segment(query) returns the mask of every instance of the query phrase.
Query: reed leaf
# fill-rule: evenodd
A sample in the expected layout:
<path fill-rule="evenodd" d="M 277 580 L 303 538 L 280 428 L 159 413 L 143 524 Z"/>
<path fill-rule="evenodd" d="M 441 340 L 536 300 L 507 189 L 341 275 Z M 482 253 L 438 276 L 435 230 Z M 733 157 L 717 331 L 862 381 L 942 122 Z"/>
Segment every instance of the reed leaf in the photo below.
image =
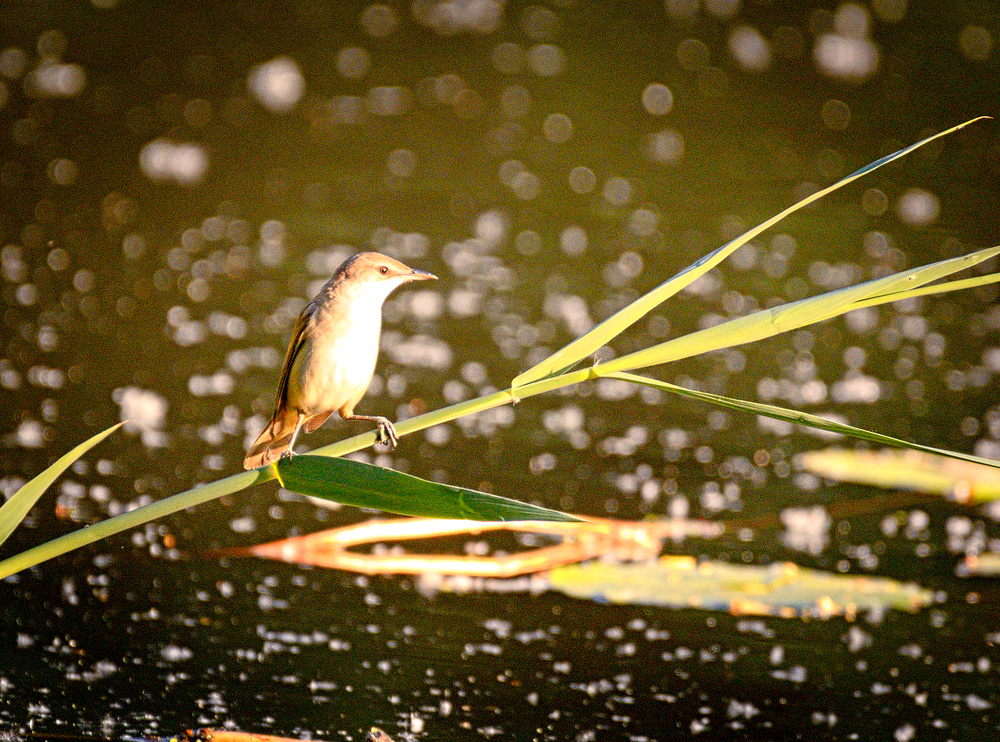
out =
<path fill-rule="evenodd" d="M 910 290 L 897 292 L 891 295 L 879 296 L 858 302 L 851 309 L 867 307 L 912 298 L 930 295 L 938 295 L 950 292 L 969 289 L 1000 282 L 1000 273 L 991 273 L 985 275 L 921 287 Z"/>
<path fill-rule="evenodd" d="M 946 136 L 990 116 L 980 116 L 927 138 L 868 164 L 837 182 L 808 196 L 700 259 L 544 360 L 513 379 L 511 387 L 515 391 L 528 384 L 559 373 L 572 367 L 614 338 L 666 300 L 715 267 L 736 250 L 785 218 L 828 194 L 938 138 Z"/>
<path fill-rule="evenodd" d="M 475 490 L 433 482 L 386 468 L 346 459 L 312 455 L 299 455 L 290 461 L 284 458 L 277 465 L 277 476 L 283 487 L 297 493 L 338 503 L 416 517 L 457 519 L 481 521 L 554 521 L 577 522 L 581 519 L 567 514 Z"/>
<path fill-rule="evenodd" d="M 767 417 L 893 447 L 920 451 L 1000 469 L 1000 461 L 918 444 L 834 421 L 815 415 L 761 403 L 756 403 L 690 389 L 640 375 L 619 372 L 608 375 L 609 377 L 647 386 L 674 394 L 695 399 L 733 410 Z"/>
<path fill-rule="evenodd" d="M 0 508 L 0 545 L 5 541 L 51 484 L 70 466 L 95 446 L 124 424 L 123 422 L 110 427 L 78 445 L 20 488 Z"/>
<path fill-rule="evenodd" d="M 602 377 L 617 371 L 632 370 L 661 364 L 724 348 L 732 347 L 763 339 L 829 319 L 857 308 L 895 301 L 907 297 L 909 292 L 941 278 L 971 267 L 1000 254 L 1000 247 L 992 247 L 860 284 L 843 288 L 739 317 L 709 328 L 685 335 L 595 366 L 595 372 Z"/>
<path fill-rule="evenodd" d="M 274 478 L 274 473 L 269 469 L 258 469 L 233 475 L 209 484 L 201 485 L 186 491 L 72 532 L 15 555 L 0 562 L 0 579 L 37 565 L 43 562 L 108 537 L 174 513 L 245 489 L 251 486 Z"/>

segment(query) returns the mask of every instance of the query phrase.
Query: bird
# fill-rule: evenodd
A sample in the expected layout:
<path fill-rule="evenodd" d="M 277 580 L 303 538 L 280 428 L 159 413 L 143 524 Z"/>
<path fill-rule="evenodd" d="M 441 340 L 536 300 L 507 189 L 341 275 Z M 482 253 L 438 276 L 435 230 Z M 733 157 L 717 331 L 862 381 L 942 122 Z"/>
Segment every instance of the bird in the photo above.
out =
<path fill-rule="evenodd" d="M 354 414 L 354 408 L 366 393 L 374 373 L 379 349 L 382 307 L 385 300 L 399 286 L 413 281 L 436 280 L 436 276 L 428 272 L 411 268 L 393 258 L 374 252 L 361 252 L 345 260 L 298 317 L 283 363 L 273 413 L 268 423 L 248 451 L 243 467 L 248 470 L 268 465 L 285 456 L 293 456 L 295 442 L 303 429 L 308 433 L 315 431 L 336 411 L 343 419 L 370 421 L 377 425 L 377 440 L 394 448 L 399 439 L 393 425 L 386 417 Z"/>

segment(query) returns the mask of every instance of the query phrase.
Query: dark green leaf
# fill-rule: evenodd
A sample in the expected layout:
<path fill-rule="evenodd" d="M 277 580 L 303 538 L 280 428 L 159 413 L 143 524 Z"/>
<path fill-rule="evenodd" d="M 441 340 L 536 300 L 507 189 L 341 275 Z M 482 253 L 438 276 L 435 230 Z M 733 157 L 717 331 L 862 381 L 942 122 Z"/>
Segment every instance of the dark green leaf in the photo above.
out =
<path fill-rule="evenodd" d="M 284 488 L 298 493 L 354 506 L 374 509 L 409 516 L 487 521 L 579 521 L 575 516 L 474 490 L 432 482 L 385 468 L 341 458 L 306 455 L 298 455 L 291 460 L 283 459 L 278 463 L 278 478 Z"/>

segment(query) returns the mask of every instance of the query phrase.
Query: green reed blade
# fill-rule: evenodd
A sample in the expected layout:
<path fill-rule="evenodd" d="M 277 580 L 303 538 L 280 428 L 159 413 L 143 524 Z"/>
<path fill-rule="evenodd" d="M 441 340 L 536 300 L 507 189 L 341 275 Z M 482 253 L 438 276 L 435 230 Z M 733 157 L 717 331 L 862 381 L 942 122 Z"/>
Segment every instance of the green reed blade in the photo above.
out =
<path fill-rule="evenodd" d="M 107 429 L 75 447 L 15 492 L 0 509 L 0 545 L 5 541 L 51 484 L 70 466 L 96 445 L 124 424 L 124 421 Z"/>
<path fill-rule="evenodd" d="M 907 292 L 944 277 L 976 265 L 1000 254 L 1000 247 L 992 247 L 853 286 L 847 287 L 736 318 L 594 366 L 594 372 L 603 377 L 613 372 L 639 369 L 763 339 L 829 319 L 857 308 L 906 298 Z"/>
<path fill-rule="evenodd" d="M 165 516 L 239 491 L 251 486 L 274 478 L 273 470 L 267 468 L 236 474 L 209 484 L 201 485 L 186 491 L 83 528 L 52 540 L 8 558 L 0 562 L 0 579 L 21 571 L 68 552 Z"/>
<path fill-rule="evenodd" d="M 951 134 L 973 123 L 991 117 L 981 116 L 931 136 L 871 163 L 833 184 L 810 195 L 700 259 L 640 298 L 602 322 L 594 328 L 533 367 L 517 376 L 510 386 L 515 390 L 530 383 L 558 373 L 572 367 L 617 336 L 660 304 L 712 269 L 739 248 L 788 216 L 828 194 L 938 138 Z"/>
<path fill-rule="evenodd" d="M 755 403 L 694 390 L 643 376 L 621 372 L 610 374 L 609 377 L 644 385 L 674 394 L 696 399 L 729 409 L 763 416 L 889 446 L 915 450 L 996 468 L 1000 468 L 1000 461 L 922 445 L 837 422 L 815 415 L 761 403 Z"/>
<path fill-rule="evenodd" d="M 981 276 L 936 284 L 899 292 L 890 295 L 878 296 L 854 303 L 852 309 L 874 306 L 901 300 L 929 295 L 936 295 L 973 288 L 1000 282 L 1000 273 L 992 273 Z"/>

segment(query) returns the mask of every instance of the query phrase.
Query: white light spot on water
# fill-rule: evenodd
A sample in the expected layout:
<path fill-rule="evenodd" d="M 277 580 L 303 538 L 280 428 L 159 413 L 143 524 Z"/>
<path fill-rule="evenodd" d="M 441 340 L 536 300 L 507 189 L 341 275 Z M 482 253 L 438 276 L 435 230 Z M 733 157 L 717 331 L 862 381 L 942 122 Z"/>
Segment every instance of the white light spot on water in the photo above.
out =
<path fill-rule="evenodd" d="M 143 444 L 149 447 L 164 447 L 167 442 L 167 437 L 161 430 L 169 405 L 166 399 L 157 393 L 136 387 L 116 388 L 112 395 L 113 399 L 120 407 L 120 417 L 122 421 L 128 420 L 125 426 L 125 430 L 133 433 L 137 432 L 141 433 Z"/>
<path fill-rule="evenodd" d="M 284 224 L 278 220 L 266 220 L 259 229 L 260 241 L 258 249 L 261 262 L 266 266 L 275 267 L 283 262 L 285 255 L 285 241 L 286 229 Z"/>
<path fill-rule="evenodd" d="M 276 113 L 286 112 L 294 108 L 304 93 L 305 81 L 296 62 L 288 56 L 281 56 L 252 69 L 249 75 L 248 84 L 250 91 L 259 102 L 267 108 Z"/>
<path fill-rule="evenodd" d="M 543 413 L 543 426 L 552 434 L 569 433 L 582 430 L 585 419 L 582 409 L 576 405 L 567 405 L 557 410 L 548 410 Z"/>
<path fill-rule="evenodd" d="M 359 79 L 365 76 L 369 70 L 370 66 L 370 55 L 365 49 L 358 47 L 348 47 L 341 50 L 337 53 L 335 64 L 338 73 L 343 77 L 350 79 Z"/>
<path fill-rule="evenodd" d="M 579 336 L 590 330 L 595 325 L 586 302 L 582 297 L 571 295 L 565 295 L 550 293 L 544 299 L 543 311 L 549 318 L 563 321 L 570 332 L 575 336 Z"/>
<path fill-rule="evenodd" d="M 538 44 L 528 49 L 527 56 L 527 61 L 530 69 L 539 76 L 548 77 L 559 76 L 565 67 L 565 54 L 560 47 L 550 44 Z"/>
<path fill-rule="evenodd" d="M 203 179 L 208 167 L 208 158 L 207 151 L 201 145 L 190 142 L 176 142 L 161 138 L 148 143 L 140 152 L 140 166 L 146 176 L 153 180 L 162 181 L 173 181 L 181 185 L 195 185 Z"/>
<path fill-rule="evenodd" d="M 650 160 L 663 164 L 674 164 L 683 157 L 685 146 L 683 136 L 674 129 L 665 129 L 650 134 L 647 139 L 646 153 Z"/>
<path fill-rule="evenodd" d="M 569 174 L 568 181 L 571 188 L 576 194 L 586 194 L 592 192 L 596 186 L 596 177 L 594 173 L 590 168 L 583 166 L 577 166 L 572 169 Z"/>
<path fill-rule="evenodd" d="M 412 16 L 420 23 L 431 28 L 441 35 L 449 36 L 464 32 L 473 32 L 483 34 L 489 34 L 496 30 L 503 16 L 503 3 L 498 0 L 415 0 L 411 7 Z"/>
<path fill-rule="evenodd" d="M 232 376 L 227 372 L 223 371 L 219 371 L 211 375 L 202 375 L 196 374 L 189 378 L 188 383 L 188 389 L 195 396 L 217 396 L 230 394 L 234 388 L 234 381 Z"/>
<path fill-rule="evenodd" d="M 963 55 L 968 59 L 978 61 L 984 61 L 990 58 L 993 42 L 993 37 L 989 30 L 981 26 L 975 25 L 966 25 L 959 34 L 959 47 Z"/>
<path fill-rule="evenodd" d="M 818 39 L 814 49 L 814 58 L 821 73 L 830 77 L 860 83 L 874 73 L 879 64 L 879 52 L 874 43 L 868 39 L 851 37 L 834 34 L 824 34 Z"/>
<path fill-rule="evenodd" d="M 901 221 L 913 227 L 922 227 L 927 226 L 934 222 L 940 214 L 940 201 L 935 194 L 920 188 L 910 188 L 902 194 L 897 204 L 897 213 Z"/>
<path fill-rule="evenodd" d="M 418 319 L 426 321 L 433 320 L 439 318 L 443 312 L 444 306 L 444 299 L 439 292 L 431 290 L 413 291 L 408 295 L 410 312 Z"/>
<path fill-rule="evenodd" d="M 674 105 L 674 101 L 672 93 L 666 85 L 659 83 L 650 83 L 643 91 L 641 97 L 642 105 L 649 114 L 656 116 L 661 116 L 665 115 L 671 111 Z"/>
<path fill-rule="evenodd" d="M 29 74 L 26 80 L 26 88 L 34 95 L 38 97 L 51 97 L 62 98 L 75 97 L 81 93 L 86 83 L 86 74 L 79 64 L 53 62 L 43 64 Z"/>
<path fill-rule="evenodd" d="M 369 112 L 374 115 L 386 117 L 403 115 L 411 109 L 413 100 L 413 94 L 408 88 L 400 86 L 378 86 L 370 89 L 366 100 Z"/>
<path fill-rule="evenodd" d="M 740 9 L 741 0 L 703 0 L 703 6 L 709 13 L 718 18 L 729 18 L 735 15 Z"/>
<path fill-rule="evenodd" d="M 608 203 L 614 206 L 624 206 L 632 199 L 633 191 L 631 183 L 625 178 L 617 176 L 613 176 L 606 180 L 603 190 L 603 196 Z"/>
<path fill-rule="evenodd" d="M 475 232 L 477 237 L 492 246 L 497 244 L 505 238 L 507 229 L 506 221 L 500 212 L 492 210 L 480 214 L 476 221 L 475 228 Z"/>
<path fill-rule="evenodd" d="M 563 114 L 559 113 L 548 115 L 543 123 L 543 132 L 547 140 L 553 143 L 559 144 L 567 141 L 573 136 L 573 126 L 571 120 Z"/>
<path fill-rule="evenodd" d="M 60 158 L 51 161 L 47 169 L 47 174 L 51 181 L 57 185 L 64 186 L 68 186 L 73 184 L 79 175 L 79 171 L 76 163 L 72 160 L 64 158 Z"/>
<path fill-rule="evenodd" d="M 825 549 L 829 542 L 829 532 L 831 525 L 831 520 L 829 515 L 823 507 L 818 506 L 807 508 L 787 508 L 781 512 L 780 519 L 786 530 L 780 536 L 782 542 L 791 549 L 817 555 Z"/>
<path fill-rule="evenodd" d="M 417 159 L 416 155 L 412 150 L 400 148 L 395 150 L 390 153 L 387 159 L 387 169 L 391 175 L 401 178 L 411 177 L 417 168 Z"/>
<path fill-rule="evenodd" d="M 36 449 L 44 447 L 45 443 L 45 428 L 40 421 L 28 419 L 21 422 L 17 429 L 15 436 L 18 445 L 24 448 L 29 448 Z"/>
<path fill-rule="evenodd" d="M 578 226 L 574 225 L 564 229 L 560 236 L 560 247 L 566 255 L 573 257 L 577 257 L 581 255 L 586 251 L 588 243 L 587 235 L 584 229 Z"/>
<path fill-rule="evenodd" d="M 761 72 L 768 69 L 771 65 L 773 57 L 769 41 L 756 29 L 749 26 L 739 25 L 731 30 L 728 41 L 729 50 L 733 57 L 745 70 L 753 72 Z"/>
<path fill-rule="evenodd" d="M 451 366 L 453 358 L 451 348 L 444 341 L 428 336 L 420 335 L 404 340 L 402 334 L 394 332 L 383 333 L 382 344 L 382 352 L 399 365 L 427 368 L 437 370 L 445 370 Z"/>
<path fill-rule="evenodd" d="M 396 11 L 389 5 L 381 3 L 374 3 L 366 8 L 362 13 L 360 18 L 361 24 L 367 34 L 375 38 L 383 38 L 392 34 L 398 27 L 399 21 Z"/>
<path fill-rule="evenodd" d="M 26 53 L 22 49 L 15 47 L 11 47 L 0 52 L 0 75 L 10 80 L 15 80 L 21 77 L 27 67 L 28 58 Z"/>

